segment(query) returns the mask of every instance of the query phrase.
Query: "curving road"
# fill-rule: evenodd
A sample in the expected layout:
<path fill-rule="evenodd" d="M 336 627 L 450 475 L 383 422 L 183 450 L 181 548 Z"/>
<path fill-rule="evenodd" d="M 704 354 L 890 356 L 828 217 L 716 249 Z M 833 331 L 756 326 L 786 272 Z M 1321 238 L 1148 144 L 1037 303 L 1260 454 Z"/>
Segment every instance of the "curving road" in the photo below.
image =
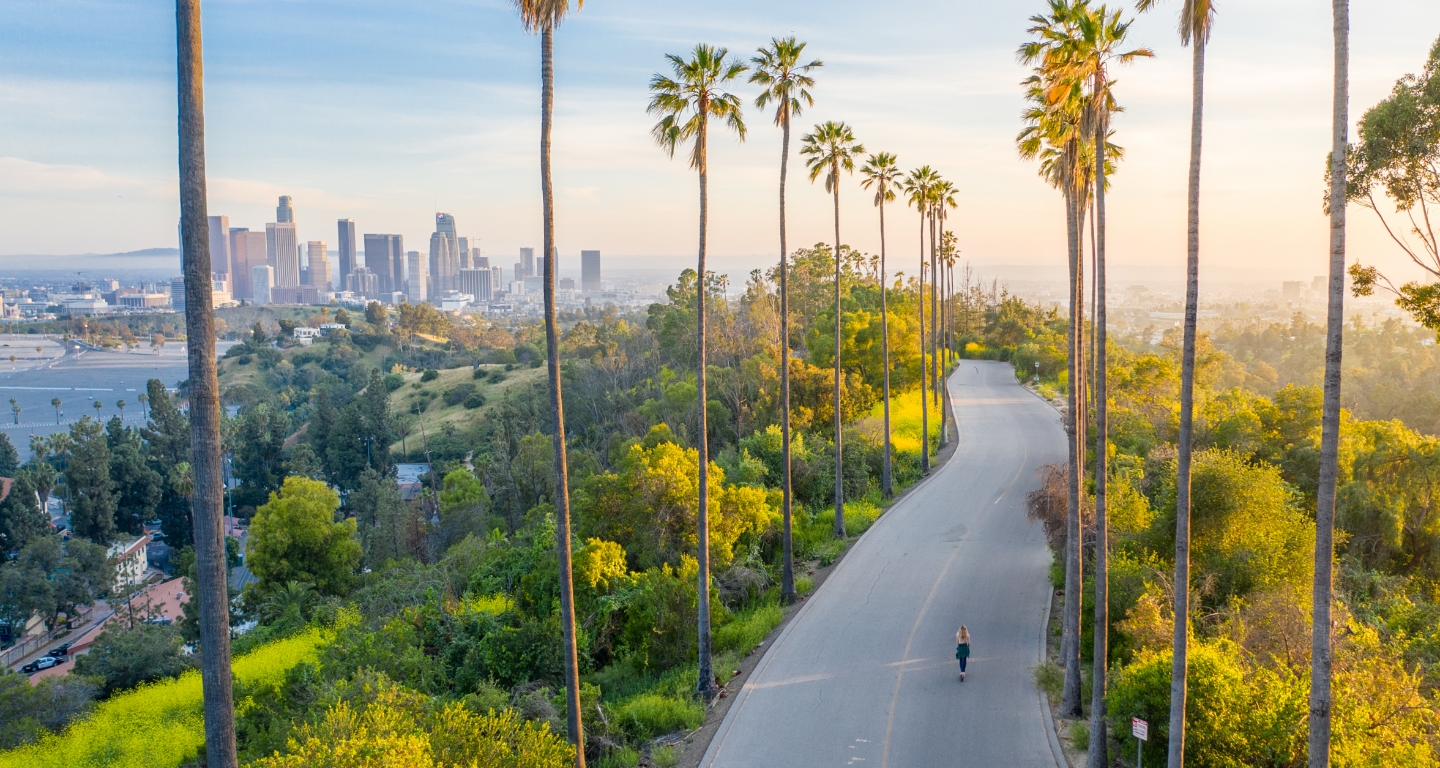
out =
<path fill-rule="evenodd" d="M 954 457 L 876 522 L 774 642 L 736 698 L 700 764 L 704 768 L 795 766 L 1041 766 L 1056 767 L 1031 670 L 1040 656 L 1041 626 L 1049 597 L 1048 554 L 1040 525 L 1026 520 L 1023 497 L 1037 485 L 1036 468 L 1065 458 L 1065 439 L 1056 410 L 1019 387 L 1009 364 L 965 360 L 948 385 L 961 439 Z M 973 653 L 966 682 L 961 683 L 953 656 L 955 631 L 964 622 L 973 634 Z"/>

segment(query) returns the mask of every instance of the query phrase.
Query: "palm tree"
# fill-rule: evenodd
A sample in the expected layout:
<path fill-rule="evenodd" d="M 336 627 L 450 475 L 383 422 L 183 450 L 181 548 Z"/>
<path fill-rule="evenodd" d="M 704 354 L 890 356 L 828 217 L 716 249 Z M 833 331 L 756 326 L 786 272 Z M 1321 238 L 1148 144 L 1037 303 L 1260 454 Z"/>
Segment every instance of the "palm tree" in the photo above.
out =
<path fill-rule="evenodd" d="M 853 173 L 855 158 L 866 151 L 856 140 L 850 127 L 841 122 L 828 121 L 815 127 L 813 132 L 804 136 L 801 154 L 808 157 L 809 178 L 812 183 L 823 174 L 825 190 L 833 195 L 835 238 L 835 352 L 833 397 L 835 438 L 834 535 L 836 539 L 845 538 L 842 450 L 842 420 L 840 395 L 842 378 L 841 353 L 841 286 L 842 266 L 839 206 L 839 188 L 841 172 Z"/>
<path fill-rule="evenodd" d="M 62 404 L 61 398 L 56 397 L 51 400 L 52 407 L 56 410 L 57 424 L 60 424 L 60 419 L 61 415 L 59 410 Z"/>
<path fill-rule="evenodd" d="M 570 11 L 569 0 L 514 0 L 525 31 L 540 34 L 542 74 L 540 158 L 544 250 L 543 275 L 547 353 L 547 369 L 554 426 L 552 441 L 556 477 L 555 502 L 557 517 L 557 556 L 559 563 L 562 635 L 567 694 L 567 727 L 569 739 L 576 749 L 576 765 L 582 768 L 585 764 L 575 626 L 570 507 L 561 375 L 559 364 L 555 301 L 555 236 L 551 163 L 551 135 L 554 97 L 553 32 Z M 583 7 L 583 0 L 577 0 L 577 8 Z"/>
<path fill-rule="evenodd" d="M 1191 459 L 1193 446 L 1194 391 L 1199 258 L 1199 207 L 1203 112 L 1205 51 L 1213 26 L 1215 10 L 1211 0 L 1183 0 L 1179 29 L 1182 44 L 1192 47 L 1192 89 L 1191 148 L 1188 181 L 1188 232 L 1186 304 L 1183 335 L 1178 443 L 1174 593 L 1174 636 L 1167 768 L 1182 768 L 1184 763 L 1185 713 L 1188 676 L 1189 580 Z M 1137 10 L 1145 12 L 1156 4 L 1156 0 L 1137 0 Z"/>
<path fill-rule="evenodd" d="M 727 62 L 728 49 L 701 43 L 696 45 L 689 60 L 667 53 L 674 77 L 655 74 L 650 83 L 652 97 L 647 111 L 662 117 L 651 131 L 656 142 L 672 157 L 680 143 L 693 142 L 689 163 L 699 176 L 699 226 L 697 302 L 698 501 L 697 514 L 698 542 L 698 674 L 697 693 L 707 701 L 717 694 L 711 656 L 708 520 L 708 454 L 706 344 L 706 295 L 709 290 L 706 268 L 706 241 L 708 217 L 707 144 L 709 122 L 712 116 L 734 130 L 742 142 L 746 133 L 739 97 L 721 90 L 747 70 L 746 66 L 733 58 Z"/>
<path fill-rule="evenodd" d="M 931 302 L 932 308 L 932 347 L 935 355 L 932 361 L 934 395 L 939 413 L 940 427 L 940 447 L 948 446 L 948 433 L 944 391 L 946 386 L 944 382 L 945 363 L 943 350 L 944 330 L 941 326 L 943 314 L 940 295 L 945 283 L 945 257 L 943 253 L 944 227 L 947 207 L 952 209 L 957 207 L 954 184 L 945 180 L 939 180 L 934 191 L 934 216 L 939 232 L 940 248 L 932 241 L 932 273 L 937 277 L 932 282 Z"/>
<path fill-rule="evenodd" d="M 780 296 L 780 339 L 782 462 L 782 511 L 783 517 L 781 598 L 784 603 L 792 603 L 799 597 L 795 589 L 793 568 L 790 394 L 788 300 L 788 278 L 785 199 L 790 137 L 790 118 L 800 114 L 805 106 L 813 106 L 813 98 L 809 91 L 815 84 L 809 73 L 824 64 L 818 60 L 799 64 L 805 45 L 792 36 L 784 39 L 772 39 L 771 47 L 758 49 L 751 61 L 753 71 L 749 81 L 765 88 L 755 100 L 756 108 L 764 109 L 772 99 L 776 102 L 775 121 L 782 129 L 782 151 L 779 192 L 780 252 L 779 278 Z"/>
<path fill-rule="evenodd" d="M 894 154 L 882 152 L 870 156 L 861 170 L 863 188 L 875 190 L 874 204 L 879 212 L 880 232 L 879 279 L 881 291 L 881 312 L 883 391 L 883 436 L 882 495 L 887 499 L 893 497 L 891 433 L 890 428 L 890 368 L 888 338 L 888 310 L 887 299 L 888 289 L 886 271 L 886 245 L 884 219 L 884 204 L 894 200 L 896 191 L 900 188 L 900 171 Z"/>
<path fill-rule="evenodd" d="M 1331 639 L 1331 607 L 1333 584 L 1333 559 L 1344 316 L 1347 161 L 1349 31 L 1348 0 L 1332 0 L 1335 60 L 1328 211 L 1331 219 L 1329 291 L 1320 465 L 1318 475 L 1314 577 L 1312 599 L 1312 640 L 1308 751 L 1310 768 L 1326 768 L 1330 765 L 1332 644 Z"/>
<path fill-rule="evenodd" d="M 137 395 L 137 400 L 141 403 L 144 410 L 144 416 L 148 421 L 148 395 L 143 392 Z"/>
<path fill-rule="evenodd" d="M 931 210 L 931 199 L 934 186 L 939 180 L 938 175 L 927 165 L 911 171 L 902 182 L 907 196 L 907 203 L 920 213 L 920 262 L 917 287 L 917 302 L 919 310 L 920 370 L 921 440 L 921 473 L 928 473 L 930 467 L 928 429 L 928 404 L 926 398 L 926 382 L 924 280 L 926 265 L 925 233 Z"/>
<path fill-rule="evenodd" d="M 215 768 L 235 768 L 237 760 L 231 665 L 226 559 L 221 518 L 222 505 L 220 411 L 216 361 L 205 165 L 201 20 L 199 0 L 177 0 L 179 181 L 187 343 L 194 493 L 192 511 L 200 633 L 202 681 L 207 764 Z"/>
<path fill-rule="evenodd" d="M 97 419 L 99 419 L 100 413 L 103 407 L 102 401 L 98 399 L 92 402 L 92 406 L 96 411 L 97 415 Z"/>
<path fill-rule="evenodd" d="M 121 399 L 116 402 L 116 406 L 120 413 L 121 420 L 123 421 L 124 415 L 124 410 L 126 406 L 126 401 L 123 399 Z"/>
<path fill-rule="evenodd" d="M 14 416 L 14 422 L 17 426 L 19 423 L 19 416 L 21 412 L 21 408 L 18 405 L 16 398 L 10 398 L 9 402 L 10 402 Z"/>

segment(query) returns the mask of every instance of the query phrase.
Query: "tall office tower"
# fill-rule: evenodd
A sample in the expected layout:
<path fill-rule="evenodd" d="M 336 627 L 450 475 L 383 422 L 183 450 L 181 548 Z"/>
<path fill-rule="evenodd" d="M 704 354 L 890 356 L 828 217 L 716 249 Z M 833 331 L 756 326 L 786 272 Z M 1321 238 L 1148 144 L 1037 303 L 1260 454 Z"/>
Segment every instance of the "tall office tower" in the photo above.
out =
<path fill-rule="evenodd" d="M 503 279 L 502 268 L 498 266 L 490 267 L 491 275 L 492 300 L 497 292 L 498 293 L 503 285 Z"/>
<path fill-rule="evenodd" d="M 186 302 L 184 276 L 171 278 L 171 306 L 174 311 L 181 314 L 186 313 Z"/>
<path fill-rule="evenodd" d="M 457 254 L 457 263 L 458 261 L 458 252 L 459 244 L 454 217 L 446 213 L 436 213 L 436 232 L 444 235 L 449 242 L 451 254 Z"/>
<path fill-rule="evenodd" d="M 602 291 L 601 278 L 601 256 L 599 250 L 581 250 L 582 272 L 581 282 L 582 292 L 589 293 Z"/>
<path fill-rule="evenodd" d="M 481 255 L 479 247 L 475 248 L 474 249 L 472 257 L 472 268 L 483 269 L 489 269 L 491 265 L 489 257 Z"/>
<path fill-rule="evenodd" d="M 442 291 L 455 289 L 458 277 L 459 261 L 451 240 L 445 233 L 438 231 L 432 234 L 430 241 L 429 264 L 432 286 L 432 295 L 439 295 Z"/>
<path fill-rule="evenodd" d="M 459 275 L 460 292 L 473 296 L 475 301 L 489 301 L 493 298 L 491 278 L 492 273 L 490 269 L 462 268 Z"/>
<path fill-rule="evenodd" d="M 458 237 L 459 269 L 465 269 L 472 268 L 472 249 L 470 245 L 470 238 L 466 237 Z"/>
<path fill-rule="evenodd" d="M 267 263 L 266 233 L 250 231 L 246 228 L 233 228 L 231 232 L 232 284 L 234 299 L 253 299 L 251 277 L 253 268 Z"/>
<path fill-rule="evenodd" d="M 524 274 L 516 274 L 516 280 L 526 277 L 536 275 L 535 268 L 534 248 L 525 247 L 520 249 L 520 266 Z"/>
<path fill-rule="evenodd" d="M 424 303 L 427 299 L 428 280 L 425 259 L 419 251 L 409 251 L 407 257 L 406 299 L 412 304 Z"/>
<path fill-rule="evenodd" d="M 545 257 L 543 256 L 537 258 L 535 264 L 536 270 L 529 276 L 543 278 L 545 274 Z"/>
<path fill-rule="evenodd" d="M 211 272 L 215 274 L 228 275 L 231 270 L 230 242 L 228 216 L 208 216 L 208 229 L 211 264 Z"/>
<path fill-rule="evenodd" d="M 368 269 L 377 276 L 380 294 L 386 295 L 396 291 L 404 291 L 404 262 L 403 239 L 402 235 L 380 234 L 365 234 L 365 262 Z"/>
<path fill-rule="evenodd" d="M 327 246 L 324 241 L 308 241 L 308 284 L 313 286 L 320 291 L 331 291 L 331 272 Z"/>
<path fill-rule="evenodd" d="M 364 266 L 356 267 L 354 272 L 344 278 L 344 289 L 353 292 L 356 296 L 373 298 L 379 295 L 377 276 Z"/>
<path fill-rule="evenodd" d="M 277 208 L 277 223 L 286 223 L 295 224 L 295 219 L 291 196 L 280 196 Z"/>
<path fill-rule="evenodd" d="M 274 268 L 267 264 L 261 264 L 251 268 L 251 289 L 253 303 L 257 305 L 266 305 L 271 303 L 271 290 L 274 286 Z"/>
<path fill-rule="evenodd" d="M 277 222 L 266 224 L 267 254 L 267 263 L 275 269 L 273 287 L 298 287 L 300 283 L 300 275 L 296 226 L 294 223 Z"/>
<path fill-rule="evenodd" d="M 522 262 L 515 262 L 513 270 L 513 278 L 517 281 L 523 280 L 526 275 L 525 274 L 524 266 Z"/>
<path fill-rule="evenodd" d="M 359 264 L 356 259 L 356 235 L 355 224 L 352 219 L 342 219 L 337 222 L 338 230 L 338 249 L 339 273 L 336 277 L 336 285 L 343 285 L 344 278 L 350 274 Z"/>

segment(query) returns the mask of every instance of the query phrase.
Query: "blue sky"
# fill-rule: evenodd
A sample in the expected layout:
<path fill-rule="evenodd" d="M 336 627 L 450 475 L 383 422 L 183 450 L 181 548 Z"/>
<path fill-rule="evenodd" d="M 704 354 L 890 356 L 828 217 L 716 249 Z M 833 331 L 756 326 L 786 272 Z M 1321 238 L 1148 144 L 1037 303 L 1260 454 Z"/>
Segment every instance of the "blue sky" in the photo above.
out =
<path fill-rule="evenodd" d="M 816 107 L 799 121 L 845 120 L 869 149 L 896 152 L 905 168 L 929 163 L 961 186 L 961 209 L 953 220 L 966 257 L 979 264 L 1059 265 L 1064 242 L 1059 200 L 1014 153 L 1023 70 L 1013 55 L 1039 2 L 896 2 L 592 0 L 557 33 L 556 183 L 561 255 L 598 247 L 612 266 L 682 268 L 694 252 L 696 181 L 682 159 L 670 160 L 649 140 L 646 85 L 667 52 L 683 52 L 699 40 L 725 46 L 746 57 L 772 36 L 796 34 L 823 60 Z M 522 33 L 510 4 L 501 0 L 423 3 L 298 0 L 208 0 L 204 5 L 210 212 L 228 214 L 234 226 L 264 227 L 280 193 L 294 196 L 302 238 L 335 241 L 335 218 L 354 217 L 361 232 L 401 232 L 412 250 L 427 242 L 436 209 L 454 214 L 461 230 L 507 267 L 519 247 L 538 245 L 538 39 Z M 175 244 L 174 5 L 160 0 L 0 1 L 0 254 L 111 252 Z M 1323 272 L 1328 232 L 1319 208 L 1330 111 L 1330 10 L 1322 0 L 1222 2 L 1208 59 L 1203 245 L 1208 273 L 1262 267 L 1306 276 Z M 1180 0 L 1172 0 L 1134 24 L 1132 40 L 1157 49 L 1158 58 L 1120 73 L 1117 141 L 1130 150 L 1110 198 L 1112 260 L 1159 266 L 1183 263 L 1190 60 L 1173 31 Z M 770 263 L 778 252 L 774 207 L 779 131 L 751 107 L 745 144 L 721 134 L 712 143 L 712 251 L 720 268 L 739 270 Z M 1418 71 L 1440 28 L 1440 4 L 1430 0 L 1382 0 L 1353 7 L 1352 113 L 1356 118 L 1406 72 Z M 790 185 L 792 244 L 830 237 L 829 198 L 797 172 Z M 879 248 L 874 209 L 855 183 L 842 189 L 843 237 L 869 252 Z M 1352 253 L 1383 265 L 1400 265 L 1371 212 L 1352 208 Z M 915 215 L 896 209 L 890 219 L 890 250 L 899 259 L 915 251 Z M 734 89 L 749 101 L 756 89 L 739 82 Z"/>

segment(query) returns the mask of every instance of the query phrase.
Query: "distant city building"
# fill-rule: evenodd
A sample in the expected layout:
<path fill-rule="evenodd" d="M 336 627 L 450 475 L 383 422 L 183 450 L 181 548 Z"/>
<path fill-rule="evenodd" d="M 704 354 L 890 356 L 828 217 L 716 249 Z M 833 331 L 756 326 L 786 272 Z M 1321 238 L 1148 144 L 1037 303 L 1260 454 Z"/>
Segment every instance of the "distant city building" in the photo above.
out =
<path fill-rule="evenodd" d="M 216 274 L 227 275 L 231 272 L 230 230 L 228 216 L 208 216 L 209 232 L 209 245 L 211 265 L 211 271 Z"/>
<path fill-rule="evenodd" d="M 230 282 L 228 279 L 220 278 L 216 278 L 211 281 L 211 308 L 233 305 L 234 301 L 232 297 Z"/>
<path fill-rule="evenodd" d="M 526 294 L 526 283 L 524 279 L 512 281 L 509 285 L 509 294 L 518 296 Z"/>
<path fill-rule="evenodd" d="M 490 269 L 461 268 L 459 278 L 460 292 L 473 296 L 475 301 L 490 301 L 493 297 L 491 278 L 492 274 Z"/>
<path fill-rule="evenodd" d="M 573 293 L 575 289 L 575 281 L 571 278 L 562 278 L 558 280 L 557 291 L 568 291 Z"/>
<path fill-rule="evenodd" d="M 501 267 L 497 266 L 490 267 L 491 274 L 492 298 L 494 298 L 494 294 L 499 292 L 503 286 L 503 272 Z"/>
<path fill-rule="evenodd" d="M 299 305 L 313 305 L 319 303 L 319 292 L 316 287 L 309 285 L 300 285 L 302 286 L 275 287 L 271 289 L 270 296 L 272 304 Z"/>
<path fill-rule="evenodd" d="M 341 219 L 337 221 L 338 235 L 337 243 L 338 251 L 339 273 L 336 277 L 335 283 L 343 286 L 345 278 L 351 274 L 359 264 L 356 258 L 357 247 L 355 223 L 352 219 Z"/>
<path fill-rule="evenodd" d="M 184 277 L 176 277 L 171 279 L 171 291 L 170 296 L 172 308 L 178 313 L 184 314 L 186 310 L 185 288 Z"/>
<path fill-rule="evenodd" d="M 518 280 L 535 275 L 535 266 L 534 248 L 530 247 L 522 247 L 520 251 L 519 271 L 517 271 L 516 278 Z"/>
<path fill-rule="evenodd" d="M 380 296 L 378 276 L 365 267 L 361 266 L 356 268 L 351 274 L 345 277 L 344 289 L 357 295 L 372 298 Z"/>
<path fill-rule="evenodd" d="M 472 267 L 472 250 L 470 244 L 470 239 L 467 237 L 458 237 L 459 269 L 467 269 Z"/>
<path fill-rule="evenodd" d="M 266 224 L 267 252 L 267 263 L 275 269 L 275 287 L 295 287 L 300 285 L 300 273 L 296 225 L 292 222 L 278 222 Z"/>
<path fill-rule="evenodd" d="M 472 257 L 472 268 L 487 269 L 491 267 L 489 257 L 480 255 L 480 248 L 475 248 Z"/>
<path fill-rule="evenodd" d="M 409 251 L 407 255 L 406 297 L 411 305 L 426 302 L 428 295 L 427 291 L 428 283 L 425 259 L 419 251 Z"/>
<path fill-rule="evenodd" d="M 1303 299 L 1306 286 L 1303 281 L 1284 281 L 1282 285 L 1283 291 L 1283 298 L 1287 301 L 1299 301 Z"/>
<path fill-rule="evenodd" d="M 271 293 L 274 286 L 274 268 L 267 264 L 262 264 L 251 267 L 251 299 L 255 305 L 267 305 L 272 303 Z"/>
<path fill-rule="evenodd" d="M 531 294 L 540 294 L 544 291 L 543 277 L 537 275 L 527 277 L 520 281 L 524 288 L 524 293 Z"/>
<path fill-rule="evenodd" d="M 513 269 L 512 276 L 515 281 L 522 281 L 526 275 L 525 274 L 524 266 L 522 262 L 515 262 Z"/>
<path fill-rule="evenodd" d="M 277 215 L 276 222 L 294 224 L 295 222 L 295 215 L 291 196 L 280 196 L 277 207 Z"/>
<path fill-rule="evenodd" d="M 322 241 L 309 241 L 307 246 L 308 258 L 308 285 L 315 287 L 319 291 L 328 291 L 332 288 L 327 245 Z"/>
<path fill-rule="evenodd" d="M 237 299 L 249 300 L 255 298 L 251 286 L 251 277 L 255 266 L 267 265 L 267 249 L 265 233 L 251 231 L 245 228 L 231 228 L 231 263 L 232 295 Z"/>
<path fill-rule="evenodd" d="M 169 303 L 169 298 L 166 294 L 154 293 L 129 293 L 118 295 L 117 305 L 124 309 L 157 309 L 166 307 Z"/>
<path fill-rule="evenodd" d="M 429 273 L 431 277 L 431 295 L 437 295 L 446 290 L 453 290 L 458 276 L 458 257 L 453 248 L 451 239 L 444 233 L 437 231 L 431 235 L 429 255 Z"/>
<path fill-rule="evenodd" d="M 475 296 L 458 291 L 451 290 L 438 297 L 435 302 L 443 311 L 456 311 L 468 306 L 474 301 Z"/>
<path fill-rule="evenodd" d="M 587 293 L 600 292 L 602 288 L 601 265 L 601 255 L 599 250 L 581 250 L 581 283 L 583 292 Z"/>
<path fill-rule="evenodd" d="M 367 268 L 376 275 L 381 294 L 404 291 L 404 262 L 403 239 L 402 235 L 382 234 L 365 234 L 365 260 Z"/>

